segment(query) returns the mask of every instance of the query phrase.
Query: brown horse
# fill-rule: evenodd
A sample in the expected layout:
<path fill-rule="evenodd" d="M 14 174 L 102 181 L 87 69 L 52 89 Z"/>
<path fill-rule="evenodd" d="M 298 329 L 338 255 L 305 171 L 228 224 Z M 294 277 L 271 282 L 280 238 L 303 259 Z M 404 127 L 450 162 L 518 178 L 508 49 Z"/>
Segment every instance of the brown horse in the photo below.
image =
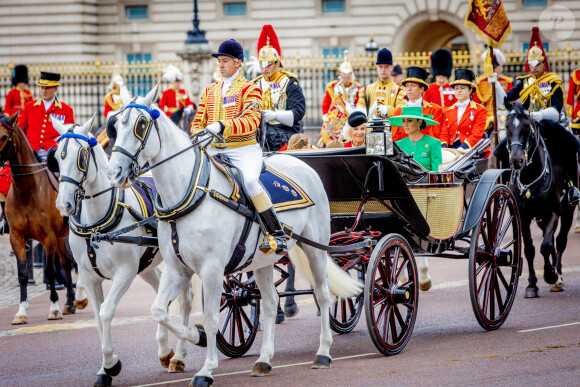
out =
<path fill-rule="evenodd" d="M 73 314 L 76 310 L 74 301 L 75 295 L 73 288 L 71 272 L 72 264 L 72 255 L 66 250 L 65 239 L 69 234 L 68 220 L 62 217 L 56 207 L 55 203 L 58 193 L 49 180 L 49 172 L 43 162 L 39 163 L 23 132 L 16 124 L 19 111 L 9 118 L 5 117 L 0 120 L 0 165 L 9 162 L 12 175 L 12 183 L 6 199 L 5 212 L 10 229 L 10 243 L 17 259 L 22 263 L 18 265 L 18 278 L 20 289 L 20 306 L 12 325 L 28 323 L 26 312 L 28 307 L 27 292 L 28 275 L 26 268 L 26 240 L 33 239 L 38 241 L 45 247 L 47 259 L 45 270 L 45 275 L 49 283 L 51 304 L 48 320 L 62 319 L 58 304 L 58 295 L 55 289 L 54 259 L 57 254 L 66 275 L 67 300 L 62 314 Z"/>

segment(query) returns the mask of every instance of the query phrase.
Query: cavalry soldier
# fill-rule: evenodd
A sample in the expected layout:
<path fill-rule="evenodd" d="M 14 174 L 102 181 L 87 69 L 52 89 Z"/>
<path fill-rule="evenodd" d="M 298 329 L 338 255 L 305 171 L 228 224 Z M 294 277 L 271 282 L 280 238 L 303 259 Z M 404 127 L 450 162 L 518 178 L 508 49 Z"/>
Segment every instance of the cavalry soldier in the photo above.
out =
<path fill-rule="evenodd" d="M 258 58 L 262 75 L 252 80 L 262 91 L 262 105 L 264 126 L 266 131 L 265 135 L 266 141 L 264 145 L 265 149 L 271 151 L 278 151 L 287 144 L 289 139 L 293 134 L 302 132 L 301 121 L 304 116 L 306 108 L 305 98 L 296 75 L 282 70 L 281 51 L 276 33 L 271 25 L 264 25 L 257 44 L 258 52 Z"/>
<path fill-rule="evenodd" d="M 29 143 L 32 148 L 42 160 L 46 160 L 48 150 L 52 147 L 57 144 L 56 139 L 61 135 L 53 128 L 50 116 L 64 124 L 74 124 L 73 108 L 57 99 L 56 95 L 61 75 L 57 73 L 47 72 L 41 72 L 40 80 L 35 83 L 40 86 L 41 99 L 26 103 L 18 119 L 18 126 L 23 130 L 27 137 Z"/>
<path fill-rule="evenodd" d="M 497 105 L 505 99 L 510 102 L 520 99 L 525 108 L 531 112 L 530 116 L 535 122 L 548 121 L 554 123 L 559 122 L 564 100 L 562 82 L 556 73 L 550 72 L 548 60 L 541 40 L 538 27 L 533 27 L 530 43 L 525 66 L 525 71 L 531 73 L 517 78 L 517 84 L 506 93 L 503 89 L 496 84 Z M 577 140 L 562 127 L 555 125 L 551 127 L 551 131 L 556 131 L 560 133 L 551 133 L 545 130 L 542 134 L 547 139 L 548 150 L 553 156 L 559 153 L 567 159 L 565 163 L 569 180 L 566 198 L 569 205 L 577 205 L 580 201 L 580 192 L 578 191 L 577 144 L 572 151 L 566 151 L 564 144 L 559 144 L 557 149 L 551 149 L 550 145 L 552 136 L 557 143 L 570 136 L 570 142 Z M 492 82 L 494 77 L 489 81 Z"/>
<path fill-rule="evenodd" d="M 465 149 L 470 148 L 482 139 L 485 128 L 486 116 L 486 109 L 481 105 L 472 100 L 472 96 L 475 89 L 475 74 L 470 69 L 457 69 L 455 72 L 455 81 L 450 84 L 454 89 L 455 95 L 457 102 L 450 108 L 443 113 L 443 117 L 440 136 L 442 147 L 459 148 Z"/>
<path fill-rule="evenodd" d="M 431 56 L 431 73 L 435 78 L 435 82 L 429 86 L 428 90 L 425 93 L 423 99 L 429 102 L 434 103 L 442 107 L 443 111 L 447 110 L 457 102 L 453 88 L 449 83 L 449 78 L 451 74 L 453 67 L 452 52 L 445 48 L 441 48 L 434 51 Z"/>
<path fill-rule="evenodd" d="M 218 149 L 213 146 L 207 151 L 212 155 L 223 153 L 242 171 L 244 179 L 244 186 L 270 235 L 278 245 L 274 249 L 277 254 L 286 254 L 286 237 L 278 219 L 271 200 L 259 181 L 262 164 L 262 151 L 256 140 L 256 131 L 259 126 L 262 100 L 261 91 L 256 85 L 246 80 L 240 71 L 244 58 L 243 49 L 240 43 L 232 39 L 222 42 L 217 53 L 212 54 L 218 61 L 222 80 L 218 82 L 213 82 L 203 90 L 198 111 L 191 125 L 191 133 L 195 134 L 205 129 L 215 134 L 221 134 L 225 140 L 225 149 Z M 265 253 L 270 253 L 273 249 L 266 243 L 260 246 L 260 250 Z"/>
<path fill-rule="evenodd" d="M 110 92 L 105 96 L 104 103 L 104 114 L 105 118 L 109 118 L 109 116 L 113 115 L 120 111 L 124 109 L 124 105 L 122 100 L 120 96 L 120 85 L 124 84 L 123 77 L 119 74 L 114 74 L 109 85 Z"/>
<path fill-rule="evenodd" d="M 4 110 L 7 115 L 11 116 L 19 110 L 23 108 L 25 104 L 33 100 L 33 96 L 31 92 L 27 87 L 29 80 L 27 67 L 24 65 L 18 65 L 13 68 L 12 84 L 14 88 L 6 95 Z"/>
<path fill-rule="evenodd" d="M 438 105 L 424 100 L 423 95 L 429 86 L 426 81 L 429 75 L 427 71 L 420 67 L 412 66 L 407 69 L 407 76 L 401 83 L 406 90 L 407 98 L 406 106 L 411 107 L 421 107 L 424 115 L 432 118 L 437 124 L 432 123 L 421 130 L 422 133 L 438 139 L 440 138 L 440 125 L 443 113 L 442 108 Z M 409 136 L 402 127 L 392 126 L 391 129 L 393 136 L 393 141 L 397 141 Z M 399 107 L 394 111 L 394 116 L 400 116 L 403 108 Z"/>
<path fill-rule="evenodd" d="M 323 122 L 323 126 L 321 130 L 321 141 L 317 145 L 322 146 L 333 140 L 338 139 L 341 131 L 345 124 L 349 116 L 355 109 L 359 94 L 360 84 L 354 81 L 353 67 L 348 60 L 348 50 L 344 50 L 344 60 L 339 67 L 339 75 L 338 79 L 327 84 L 322 104 Z"/>
<path fill-rule="evenodd" d="M 358 110 L 365 112 L 369 117 L 385 118 L 393 116 L 395 108 L 404 106 L 406 93 L 403 89 L 395 83 L 391 77 L 393 66 L 392 54 L 388 49 L 384 48 L 378 52 L 377 57 L 376 66 L 378 77 L 377 81 L 365 87 L 360 89 L 359 98 L 357 105 Z"/>
<path fill-rule="evenodd" d="M 493 113 L 492 90 L 487 76 L 481 76 L 476 79 L 476 84 L 477 88 L 474 97 L 475 102 L 482 104 L 487 109 L 487 117 L 486 128 L 493 119 Z M 494 54 L 492 61 L 494 72 L 497 76 L 497 80 L 506 92 L 513 88 L 513 79 L 501 74 L 502 67 L 506 62 L 506 58 L 500 50 L 494 48 L 493 52 Z M 487 51 L 483 53 L 482 58 L 484 62 L 487 54 Z"/>
<path fill-rule="evenodd" d="M 181 84 L 183 76 L 180 70 L 173 65 L 169 65 L 163 76 L 167 81 L 171 82 L 171 87 L 163 92 L 159 102 L 159 106 L 173 122 L 177 124 L 180 120 L 184 110 L 194 110 L 195 106 L 191 101 L 188 93 L 185 89 L 181 88 Z"/>

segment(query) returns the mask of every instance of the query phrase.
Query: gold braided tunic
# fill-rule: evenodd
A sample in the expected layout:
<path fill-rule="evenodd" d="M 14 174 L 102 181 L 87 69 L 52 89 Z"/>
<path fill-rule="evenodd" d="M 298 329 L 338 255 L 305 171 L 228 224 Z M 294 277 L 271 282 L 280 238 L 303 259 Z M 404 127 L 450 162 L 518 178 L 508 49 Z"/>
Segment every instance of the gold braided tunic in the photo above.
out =
<path fill-rule="evenodd" d="M 406 104 L 405 100 L 406 92 L 391 79 L 393 78 L 390 78 L 384 82 L 379 80 L 365 87 L 360 89 L 357 107 L 366 107 L 365 95 L 369 102 L 369 108 L 376 102 L 377 106 L 384 105 L 392 107 L 392 109 L 389 109 L 388 117 L 391 117 L 395 108 L 405 106 Z"/>

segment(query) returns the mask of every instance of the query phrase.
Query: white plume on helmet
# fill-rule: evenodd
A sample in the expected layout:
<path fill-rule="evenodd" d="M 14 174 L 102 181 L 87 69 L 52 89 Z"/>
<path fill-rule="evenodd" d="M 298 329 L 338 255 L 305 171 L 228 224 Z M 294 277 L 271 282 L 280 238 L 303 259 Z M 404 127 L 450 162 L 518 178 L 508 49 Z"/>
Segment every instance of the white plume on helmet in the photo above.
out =
<path fill-rule="evenodd" d="M 174 82 L 178 80 L 182 80 L 183 76 L 181 71 L 176 67 L 172 65 L 169 65 L 165 70 L 164 75 L 163 73 L 163 78 L 170 82 Z"/>

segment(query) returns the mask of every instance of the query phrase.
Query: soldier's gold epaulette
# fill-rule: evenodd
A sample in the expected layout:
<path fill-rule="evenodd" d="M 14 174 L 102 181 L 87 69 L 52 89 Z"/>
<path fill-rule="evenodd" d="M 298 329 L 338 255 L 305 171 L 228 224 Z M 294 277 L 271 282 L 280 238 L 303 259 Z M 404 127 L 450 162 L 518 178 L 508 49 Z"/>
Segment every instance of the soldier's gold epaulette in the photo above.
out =
<path fill-rule="evenodd" d="M 558 75 L 556 73 L 552 72 L 548 73 L 545 73 L 544 75 L 537 79 L 537 82 L 547 82 L 561 84 L 562 82 Z"/>
<path fill-rule="evenodd" d="M 279 71 L 282 73 L 288 76 L 288 77 L 297 79 L 297 76 L 294 74 L 287 71 L 281 70 L 283 71 Z"/>
<path fill-rule="evenodd" d="M 265 76 L 261 75 L 251 80 L 251 83 L 255 83 L 259 80 Z"/>
<path fill-rule="evenodd" d="M 501 75 L 500 74 L 499 79 L 503 80 L 508 83 L 513 83 L 513 78 L 503 75 Z"/>
<path fill-rule="evenodd" d="M 486 80 L 487 80 L 488 77 L 486 76 L 481 76 L 475 79 L 477 80 L 475 82 L 477 86 L 481 81 Z"/>
<path fill-rule="evenodd" d="M 528 74 L 524 75 L 516 77 L 517 80 L 523 80 L 525 79 L 534 76 L 531 74 Z"/>

